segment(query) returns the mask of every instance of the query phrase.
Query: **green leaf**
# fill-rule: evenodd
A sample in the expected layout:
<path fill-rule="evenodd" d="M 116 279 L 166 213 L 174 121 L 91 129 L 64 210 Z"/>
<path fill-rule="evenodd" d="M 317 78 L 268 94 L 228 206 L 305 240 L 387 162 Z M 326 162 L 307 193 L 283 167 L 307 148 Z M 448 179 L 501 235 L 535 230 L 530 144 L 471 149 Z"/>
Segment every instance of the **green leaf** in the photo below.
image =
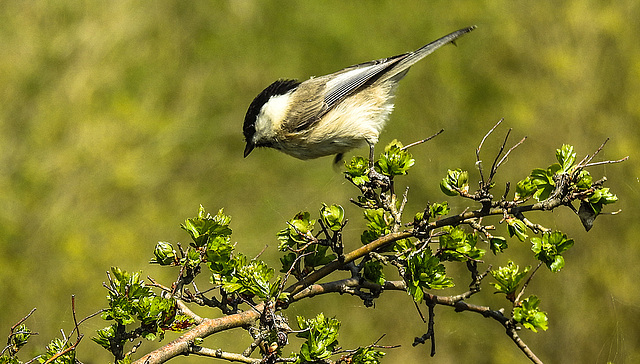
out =
<path fill-rule="evenodd" d="M 480 259 L 484 256 L 485 251 L 476 247 L 477 241 L 477 236 L 472 233 L 467 233 L 459 227 L 454 227 L 448 226 L 443 228 L 443 231 L 447 233 L 439 238 L 440 252 L 439 257 L 440 261 L 466 261 L 471 259 L 476 260 Z"/>
<path fill-rule="evenodd" d="M 150 263 L 153 264 L 165 265 L 169 265 L 176 262 L 176 253 L 171 244 L 166 242 L 158 242 L 155 248 L 154 253 L 154 258 L 151 259 Z"/>
<path fill-rule="evenodd" d="M 206 212 L 201 204 L 197 218 L 188 219 L 181 226 L 181 228 L 189 233 L 196 247 L 201 247 L 205 245 L 210 238 L 214 238 L 220 236 L 227 236 L 231 235 L 232 231 L 229 227 L 229 225 L 231 218 L 223 213 L 223 209 L 220 209 L 217 214 L 213 216 Z"/>
<path fill-rule="evenodd" d="M 295 261 L 298 255 L 292 252 L 291 252 L 284 255 L 280 258 L 280 260 L 282 267 L 280 271 L 280 272 L 284 273 L 288 272 Z"/>
<path fill-rule="evenodd" d="M 521 200 L 532 196 L 537 190 L 536 185 L 532 182 L 532 178 L 529 176 L 523 180 L 519 181 L 516 185 L 515 200 Z"/>
<path fill-rule="evenodd" d="M 452 279 L 446 276 L 445 268 L 437 257 L 433 256 L 430 249 L 423 249 L 420 253 L 411 255 L 408 260 L 405 280 L 407 284 L 408 293 L 413 297 L 416 302 L 421 302 L 424 294 L 422 289 L 442 289 L 454 286 Z"/>
<path fill-rule="evenodd" d="M 305 267 L 315 268 L 316 267 L 325 265 L 332 261 L 336 259 L 336 255 L 332 254 L 326 255 L 329 247 L 316 244 L 311 244 L 306 250 L 305 248 L 305 253 L 310 252 L 311 254 L 305 256 L 304 261 Z"/>
<path fill-rule="evenodd" d="M 385 354 L 384 352 L 374 349 L 370 347 L 361 348 L 357 349 L 352 358 L 351 363 L 356 364 L 379 364 L 381 359 Z"/>
<path fill-rule="evenodd" d="M 384 285 L 385 281 L 385 276 L 383 271 L 383 267 L 384 267 L 382 263 L 376 260 L 368 260 L 364 265 L 363 274 L 363 278 L 368 281 L 379 284 L 380 285 Z"/>
<path fill-rule="evenodd" d="M 367 159 L 357 156 L 359 157 L 353 157 L 349 164 L 345 162 L 346 171 L 345 172 L 345 176 L 355 184 L 357 185 L 361 185 L 369 181 L 368 175 L 369 167 L 369 163 Z"/>
<path fill-rule="evenodd" d="M 515 307 L 513 316 L 514 320 L 533 332 L 537 332 L 538 329 L 547 330 L 548 326 L 548 319 L 546 313 L 539 310 L 540 300 L 534 295 L 532 295 L 524 300 L 519 307 Z"/>
<path fill-rule="evenodd" d="M 618 199 L 616 195 L 610 192 L 609 188 L 601 188 L 596 190 L 595 190 L 591 196 L 589 196 L 588 200 L 590 204 L 596 215 L 600 213 L 604 205 L 609 204 L 615 203 Z"/>
<path fill-rule="evenodd" d="M 560 172 L 568 172 L 571 168 L 575 162 L 576 158 L 576 154 L 574 151 L 574 147 L 570 145 L 564 144 L 561 148 L 556 150 L 556 158 L 561 166 Z"/>
<path fill-rule="evenodd" d="M 531 173 L 529 177 L 532 183 L 535 187 L 536 191 L 533 195 L 534 198 L 539 201 L 542 201 L 547 199 L 555 189 L 555 184 L 553 180 L 554 173 L 562 167 L 558 164 L 555 164 L 546 169 L 534 169 Z"/>
<path fill-rule="evenodd" d="M 188 248 L 186 256 L 186 260 L 184 262 L 188 267 L 194 268 L 198 266 L 202 261 L 202 258 L 200 252 L 192 248 Z"/>
<path fill-rule="evenodd" d="M 364 209 L 364 217 L 367 222 L 367 226 L 368 230 L 364 231 L 361 236 L 361 240 L 363 244 L 367 244 L 375 240 L 381 236 L 388 234 L 391 230 L 390 225 L 391 227 L 392 220 L 382 208 L 377 209 Z"/>
<path fill-rule="evenodd" d="M 368 223 L 367 222 L 367 227 L 371 230 L 375 231 L 384 232 L 388 229 L 391 223 L 391 218 L 386 215 L 384 209 L 380 208 L 378 209 L 364 209 L 364 215 L 365 219 Z"/>
<path fill-rule="evenodd" d="M 207 264 L 210 270 L 216 275 L 225 276 L 231 274 L 234 269 L 232 254 L 234 249 L 229 236 L 218 236 L 209 240 L 206 246 L 205 255 Z"/>
<path fill-rule="evenodd" d="M 441 203 L 434 203 L 430 205 L 429 206 L 429 212 L 431 217 L 443 216 L 449 214 L 450 210 L 449 206 L 447 201 L 445 201 Z"/>
<path fill-rule="evenodd" d="M 546 265 L 551 271 L 556 272 L 560 271 L 564 266 L 564 258 L 560 255 L 574 245 L 573 239 L 568 239 L 566 235 L 558 231 L 553 232 L 544 232 L 541 238 L 535 237 L 531 238 L 532 248 L 535 257 Z"/>
<path fill-rule="evenodd" d="M 522 220 L 515 218 L 507 218 L 507 226 L 510 237 L 516 236 L 520 241 L 524 242 L 528 237 L 526 233 L 526 226 Z"/>
<path fill-rule="evenodd" d="M 316 221 L 310 218 L 310 212 L 300 212 L 295 215 L 293 219 L 289 220 L 286 228 L 280 231 L 276 236 L 280 242 L 278 249 L 285 252 L 288 249 L 296 249 L 310 242 L 313 238 L 313 234 L 312 234 L 314 227 Z"/>
<path fill-rule="evenodd" d="M 326 227 L 333 231 L 338 231 L 342 229 L 342 225 L 344 220 L 344 208 L 339 205 L 335 205 L 328 206 L 324 203 L 320 211 L 321 218 Z"/>
<path fill-rule="evenodd" d="M 469 188 L 468 181 L 468 172 L 460 169 L 453 170 L 448 170 L 447 174 L 440 183 L 440 187 L 443 193 L 449 196 L 456 196 L 461 193 L 468 193 Z"/>
<path fill-rule="evenodd" d="M 32 334 L 32 332 L 24 323 L 19 325 L 19 326 L 12 330 L 12 334 L 9 338 L 9 341 L 7 347 L 10 353 L 15 355 L 23 346 L 27 344 L 29 339 Z"/>
<path fill-rule="evenodd" d="M 396 252 L 396 256 L 400 258 L 401 259 L 408 259 L 409 255 L 415 250 L 415 246 L 410 239 L 403 239 L 396 241 L 394 245 L 393 246 L 392 251 Z"/>
<path fill-rule="evenodd" d="M 492 251 L 495 256 L 498 252 L 503 252 L 504 250 L 508 248 L 507 242 L 505 238 L 501 237 L 491 237 L 489 241 L 491 251 Z"/>
<path fill-rule="evenodd" d="M 578 175 L 578 176 L 575 183 L 576 187 L 580 190 L 585 190 L 591 188 L 593 181 L 593 179 L 589 172 L 585 170 L 582 170 Z"/>
<path fill-rule="evenodd" d="M 310 362 L 317 362 L 328 358 L 338 346 L 338 341 L 337 339 L 340 325 L 339 321 L 333 318 L 327 318 L 321 313 L 312 319 L 308 319 L 298 316 L 296 320 L 301 331 L 295 335 L 306 340 L 302 345 L 297 363 Z"/>
<path fill-rule="evenodd" d="M 400 142 L 395 140 L 386 146 L 384 152 L 375 164 L 378 170 L 383 174 L 392 177 L 398 175 L 405 175 L 410 167 L 414 165 L 415 161 L 407 150 L 403 150 Z"/>
<path fill-rule="evenodd" d="M 115 339 L 115 328 L 116 324 L 97 330 L 97 337 L 92 337 L 92 340 L 107 350 L 111 350 L 111 345 L 110 341 Z"/>
<path fill-rule="evenodd" d="M 235 272 L 231 275 L 222 278 L 222 287 L 228 293 L 237 293 L 252 296 L 257 296 L 263 299 L 273 298 L 278 291 L 281 277 L 277 277 L 272 283 L 271 281 L 274 276 L 274 270 L 265 263 L 259 260 L 252 260 L 247 263 L 247 258 L 240 254 L 234 258 L 234 264 L 236 265 Z"/>
<path fill-rule="evenodd" d="M 45 353 L 39 356 L 38 360 L 41 364 L 46 362 L 54 364 L 75 364 L 76 360 L 76 354 L 75 349 L 73 349 L 66 351 L 71 345 L 70 340 L 64 341 L 58 338 L 51 341 L 46 347 Z"/>
<path fill-rule="evenodd" d="M 173 321 L 177 311 L 175 300 L 157 296 L 148 296 L 142 298 L 135 303 L 135 309 L 137 313 L 137 318 L 144 326 L 157 328 L 155 330 L 150 330 L 150 332 L 161 334 L 161 327 Z"/>
<path fill-rule="evenodd" d="M 508 261 L 507 266 L 498 268 L 497 270 L 491 270 L 490 273 L 496 282 L 490 284 L 496 289 L 497 293 L 501 293 L 506 294 L 511 301 L 515 298 L 515 294 L 522 280 L 532 267 L 528 266 L 521 271 L 518 265 L 514 264 L 512 261 Z"/>

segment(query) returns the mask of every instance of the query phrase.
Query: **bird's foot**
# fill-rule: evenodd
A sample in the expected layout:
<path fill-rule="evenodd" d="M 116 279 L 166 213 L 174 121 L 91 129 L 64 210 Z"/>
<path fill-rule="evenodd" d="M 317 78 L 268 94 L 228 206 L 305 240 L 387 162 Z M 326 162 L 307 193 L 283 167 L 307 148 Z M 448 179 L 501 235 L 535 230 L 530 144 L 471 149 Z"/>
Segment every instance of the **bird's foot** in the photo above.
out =
<path fill-rule="evenodd" d="M 374 188 L 381 188 L 382 191 L 388 191 L 391 185 L 391 178 L 378 172 L 373 167 L 369 169 L 368 177 Z"/>

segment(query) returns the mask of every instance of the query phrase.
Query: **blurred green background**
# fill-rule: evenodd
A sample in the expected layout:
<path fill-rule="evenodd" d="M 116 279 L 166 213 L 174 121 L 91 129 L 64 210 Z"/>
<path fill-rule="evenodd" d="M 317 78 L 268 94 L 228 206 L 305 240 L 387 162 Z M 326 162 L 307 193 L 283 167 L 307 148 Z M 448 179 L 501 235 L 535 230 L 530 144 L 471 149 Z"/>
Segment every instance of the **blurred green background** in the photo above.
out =
<path fill-rule="evenodd" d="M 289 2 L 227 1 L 2 2 L 0 13 L 0 324 L 3 334 L 33 307 L 39 308 L 27 324 L 39 334 L 24 351 L 38 352 L 62 328 L 68 333 L 73 327 L 70 296 L 76 294 L 79 319 L 105 305 L 103 282 L 110 266 L 139 270 L 169 284 L 175 272 L 148 265 L 156 241 L 188 242 L 178 224 L 196 214 L 200 203 L 213 213 L 222 206 L 231 217 L 238 249 L 251 257 L 270 246 L 261 258 L 278 267 L 275 233 L 299 210 L 317 212 L 322 202 L 342 204 L 348 210 L 347 248 L 358 247 L 362 213 L 347 202 L 356 192 L 332 166 L 331 158 L 303 162 L 271 150 L 258 150 L 244 160 L 241 126 L 246 108 L 257 93 L 278 77 L 299 78 L 325 74 L 353 64 L 409 51 L 452 31 L 475 23 L 479 28 L 459 41 L 457 47 L 444 47 L 414 67 L 399 88 L 394 114 L 381 138 L 381 146 L 396 138 L 407 144 L 444 128 L 446 133 L 413 151 L 417 164 L 399 186 L 410 185 L 408 213 L 421 210 L 428 201 L 449 201 L 453 211 L 463 210 L 465 202 L 443 196 L 437 185 L 448 168 L 474 169 L 474 150 L 485 132 L 502 116 L 506 120 L 486 144 L 483 158 L 488 166 L 508 127 L 513 127 L 512 143 L 527 135 L 528 141 L 513 153 L 497 178 L 498 185 L 521 179 L 533 168 L 552 164 L 555 148 L 566 142 L 574 145 L 580 156 L 594 151 L 606 138 L 612 138 L 598 159 L 617 159 L 630 154 L 629 162 L 591 169 L 595 179 L 606 174 L 622 214 L 599 217 L 592 231 L 585 234 L 577 217 L 568 209 L 529 215 L 544 225 L 565 231 L 577 243 L 566 255 L 567 267 L 558 275 L 542 269 L 528 291 L 538 295 L 550 319 L 550 330 L 536 334 L 524 331 L 523 338 L 540 357 L 550 363 L 640 363 L 640 289 L 640 233 L 638 144 L 640 140 L 640 4 L 637 0 L 541 2 L 485 1 L 438 2 L 356 1 Z M 428 345 L 411 348 L 412 338 L 426 332 L 406 294 L 391 292 L 378 301 L 373 311 L 351 296 L 323 296 L 293 306 L 288 315 L 314 316 L 319 309 L 342 320 L 341 343 L 345 348 L 370 343 L 386 332 L 382 345 L 402 344 L 403 348 L 389 351 L 386 362 L 491 363 L 527 362 L 497 323 L 472 314 L 457 314 L 445 308 L 436 309 L 437 357 L 428 360 Z M 79 359 L 86 363 L 108 362 L 107 353 L 88 339 L 106 324 L 97 317 L 83 325 Z M 244 332 L 236 331 L 204 341 L 213 348 L 243 350 L 249 342 Z M 488 288 L 471 301 L 503 308 L 506 302 Z M 520 266 L 534 264 L 528 245 L 511 242 Z M 493 264 L 505 264 L 503 257 L 486 256 Z M 453 293 L 463 290 L 468 278 L 462 277 Z M 174 362 L 205 362 L 192 356 Z"/>

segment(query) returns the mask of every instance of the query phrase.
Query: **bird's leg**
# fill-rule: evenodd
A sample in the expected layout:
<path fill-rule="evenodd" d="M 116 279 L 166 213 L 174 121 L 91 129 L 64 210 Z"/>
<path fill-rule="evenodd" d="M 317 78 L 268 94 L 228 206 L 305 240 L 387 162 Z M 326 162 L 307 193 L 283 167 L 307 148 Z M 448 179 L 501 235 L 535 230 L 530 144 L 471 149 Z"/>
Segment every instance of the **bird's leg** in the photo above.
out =
<path fill-rule="evenodd" d="M 368 176 L 371 182 L 377 185 L 384 191 L 388 190 L 391 182 L 389 177 L 382 174 L 376 171 L 374 165 L 374 143 L 369 143 L 370 150 L 369 155 L 369 171 Z"/>
<path fill-rule="evenodd" d="M 370 149 L 369 154 L 369 166 L 370 170 L 374 171 L 374 144 L 369 144 Z"/>

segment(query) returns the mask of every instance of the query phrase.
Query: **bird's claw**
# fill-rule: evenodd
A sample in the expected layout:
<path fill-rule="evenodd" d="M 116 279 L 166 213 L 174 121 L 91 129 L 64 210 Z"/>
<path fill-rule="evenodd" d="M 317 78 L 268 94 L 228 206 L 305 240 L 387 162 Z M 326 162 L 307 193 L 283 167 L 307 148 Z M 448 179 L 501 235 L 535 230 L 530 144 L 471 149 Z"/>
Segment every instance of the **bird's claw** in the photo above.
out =
<path fill-rule="evenodd" d="M 369 179 L 372 184 L 374 188 L 381 188 L 382 191 L 386 191 L 390 189 L 391 183 L 391 179 L 387 176 L 380 173 L 375 170 L 375 168 L 370 168 L 368 175 Z"/>

